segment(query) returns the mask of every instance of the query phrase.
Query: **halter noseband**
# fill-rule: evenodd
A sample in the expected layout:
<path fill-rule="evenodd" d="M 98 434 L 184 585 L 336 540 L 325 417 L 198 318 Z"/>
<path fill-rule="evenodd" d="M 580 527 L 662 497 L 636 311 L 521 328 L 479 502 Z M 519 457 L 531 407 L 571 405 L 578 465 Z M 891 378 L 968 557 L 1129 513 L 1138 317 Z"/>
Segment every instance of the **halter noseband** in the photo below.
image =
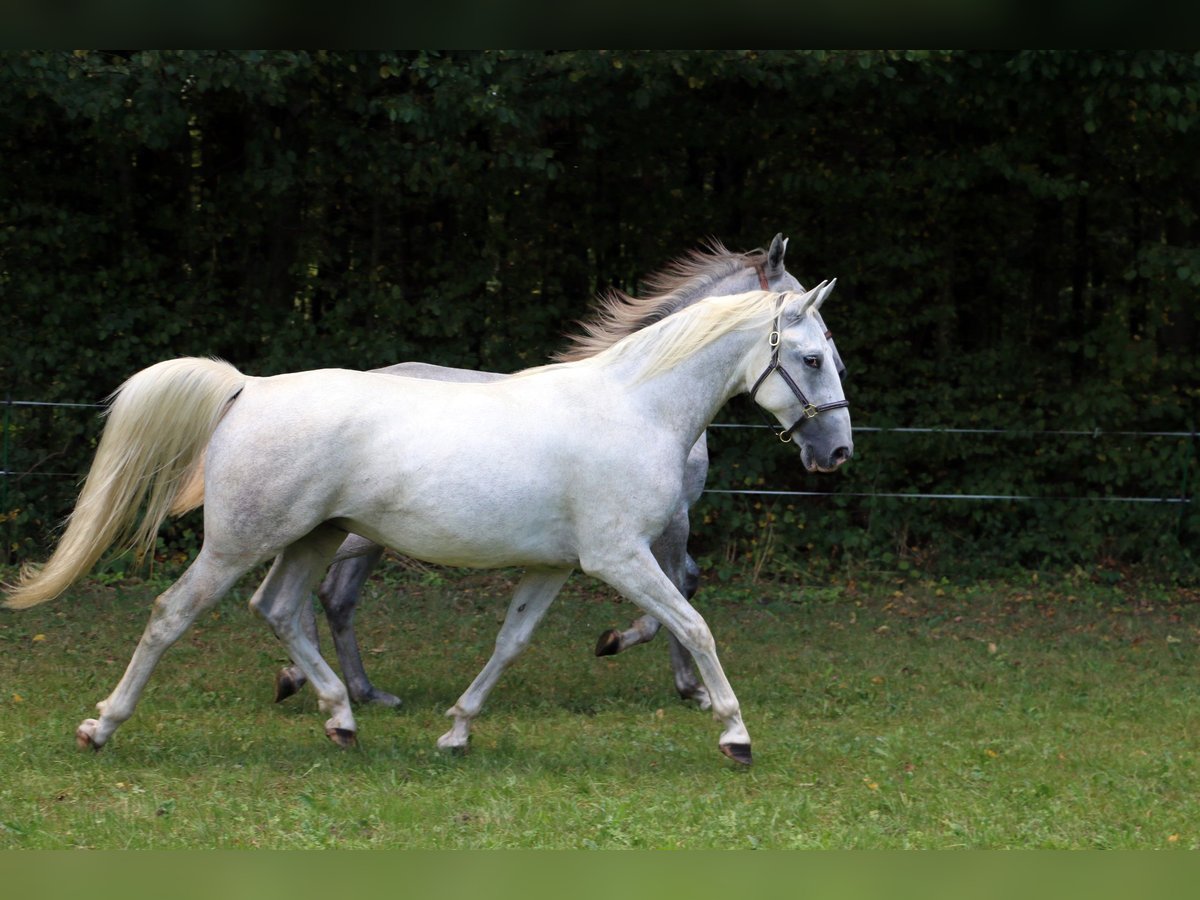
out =
<path fill-rule="evenodd" d="M 794 395 L 802 405 L 802 415 L 790 428 L 783 429 L 768 416 L 768 421 L 781 441 L 786 443 L 791 441 L 792 433 L 808 420 L 815 418 L 819 413 L 841 408 L 849 408 L 848 400 L 841 400 L 817 405 L 810 402 L 801 389 L 780 362 L 780 352 L 781 336 L 780 323 L 781 309 L 776 318 L 775 327 L 769 335 L 769 340 L 772 352 L 769 364 L 756 381 L 749 394 L 752 401 L 763 382 L 774 372 L 778 372 Z M 759 275 L 765 289 L 765 277 L 760 268 Z M 831 338 L 831 331 L 826 330 L 824 336 L 827 340 Z"/>

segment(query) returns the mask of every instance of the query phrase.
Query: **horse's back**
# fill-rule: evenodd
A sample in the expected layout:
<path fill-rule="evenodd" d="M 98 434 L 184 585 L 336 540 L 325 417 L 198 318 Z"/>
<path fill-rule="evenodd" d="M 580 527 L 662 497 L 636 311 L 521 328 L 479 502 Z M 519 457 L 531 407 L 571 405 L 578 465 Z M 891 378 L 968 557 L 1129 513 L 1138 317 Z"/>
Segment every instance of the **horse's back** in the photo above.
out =
<path fill-rule="evenodd" d="M 371 370 L 375 374 L 401 376 L 426 380 L 432 380 L 455 383 L 488 383 L 501 380 L 509 376 L 500 373 L 468 369 L 455 368 L 420 362 L 405 362 Z"/>

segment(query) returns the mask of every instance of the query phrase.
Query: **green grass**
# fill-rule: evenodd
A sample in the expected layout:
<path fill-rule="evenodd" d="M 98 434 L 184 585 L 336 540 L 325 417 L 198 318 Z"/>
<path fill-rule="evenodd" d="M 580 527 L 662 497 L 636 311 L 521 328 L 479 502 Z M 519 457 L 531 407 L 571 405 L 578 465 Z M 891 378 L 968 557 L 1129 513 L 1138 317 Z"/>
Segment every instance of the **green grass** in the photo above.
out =
<path fill-rule="evenodd" d="M 359 615 L 360 635 L 373 679 L 406 699 L 402 710 L 359 709 L 360 747 L 342 752 L 326 740 L 311 691 L 274 706 L 271 679 L 285 654 L 264 626 L 245 609 L 250 580 L 167 652 L 134 716 L 98 754 L 77 752 L 72 731 L 120 678 L 160 583 L 88 581 L 53 603 L 22 612 L 0 612 L 0 848 L 342 847 L 939 848 L 1179 848 L 1200 846 L 1200 713 L 1196 704 L 1200 608 L 1187 591 L 1063 578 L 960 585 L 878 576 L 863 584 L 705 584 L 697 604 L 710 623 L 754 741 L 755 766 L 737 768 L 717 752 L 718 724 L 674 697 L 664 639 L 614 658 L 595 659 L 590 650 L 600 629 L 630 621 L 636 611 L 587 578 L 573 578 L 524 657 L 504 677 L 474 729 L 471 753 L 443 756 L 433 744 L 449 724 L 443 715 L 488 655 L 512 581 L 494 576 L 415 577 L 395 567 L 370 585 Z"/>

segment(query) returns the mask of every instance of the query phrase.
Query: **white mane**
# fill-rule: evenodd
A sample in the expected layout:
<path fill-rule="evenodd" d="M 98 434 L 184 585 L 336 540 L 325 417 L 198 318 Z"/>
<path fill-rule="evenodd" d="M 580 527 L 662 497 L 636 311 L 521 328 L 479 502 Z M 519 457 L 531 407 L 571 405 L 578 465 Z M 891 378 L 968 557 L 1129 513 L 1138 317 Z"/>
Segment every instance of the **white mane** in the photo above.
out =
<path fill-rule="evenodd" d="M 706 298 L 628 336 L 593 356 L 580 360 L 527 369 L 513 377 L 517 377 L 567 366 L 585 366 L 606 367 L 630 359 L 645 360 L 645 367 L 639 374 L 640 381 L 669 370 L 719 338 L 733 331 L 760 328 L 766 329 L 777 314 L 779 293 L 752 291 L 741 294 Z"/>

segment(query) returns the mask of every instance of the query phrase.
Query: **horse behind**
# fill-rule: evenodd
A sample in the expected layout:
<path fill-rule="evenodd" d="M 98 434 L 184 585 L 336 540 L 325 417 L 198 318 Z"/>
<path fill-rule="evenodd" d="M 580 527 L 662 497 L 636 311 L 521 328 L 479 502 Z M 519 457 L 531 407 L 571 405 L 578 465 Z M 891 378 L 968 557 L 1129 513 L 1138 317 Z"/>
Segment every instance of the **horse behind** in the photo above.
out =
<path fill-rule="evenodd" d="M 646 279 L 646 292 L 636 296 L 613 290 L 605 292 L 564 349 L 555 355 L 556 361 L 577 361 L 593 356 L 632 333 L 708 297 L 742 293 L 758 287 L 766 290 L 803 292 L 803 288 L 784 266 L 788 240 L 777 233 L 767 249 L 733 253 L 717 241 L 679 258 Z M 362 586 L 383 556 L 385 548 L 353 534 L 347 538 L 317 592 L 327 618 L 340 669 L 353 702 L 400 706 L 400 698 L 373 685 L 365 671 L 354 628 L 354 617 Z M 690 529 L 689 510 L 703 492 L 709 464 L 706 435 L 702 435 L 690 451 L 684 474 L 682 504 L 653 546 L 655 558 L 686 599 L 691 600 L 699 585 L 699 567 L 686 550 Z M 410 362 L 372 370 L 377 373 L 455 382 L 492 382 L 511 376 L 496 373 Z M 689 655 L 668 631 L 668 641 L 675 688 L 682 698 L 695 701 L 701 710 L 710 708 L 709 698 Z M 597 640 L 596 656 L 612 655 L 655 638 L 661 623 L 644 614 L 624 630 L 608 629 Z M 300 667 L 290 663 L 276 674 L 275 701 L 282 701 L 300 689 L 306 680 Z M 304 621 L 312 640 L 317 641 L 316 619 L 306 606 Z M 832 337 L 829 344 L 839 376 L 845 377 L 845 368 Z"/>

